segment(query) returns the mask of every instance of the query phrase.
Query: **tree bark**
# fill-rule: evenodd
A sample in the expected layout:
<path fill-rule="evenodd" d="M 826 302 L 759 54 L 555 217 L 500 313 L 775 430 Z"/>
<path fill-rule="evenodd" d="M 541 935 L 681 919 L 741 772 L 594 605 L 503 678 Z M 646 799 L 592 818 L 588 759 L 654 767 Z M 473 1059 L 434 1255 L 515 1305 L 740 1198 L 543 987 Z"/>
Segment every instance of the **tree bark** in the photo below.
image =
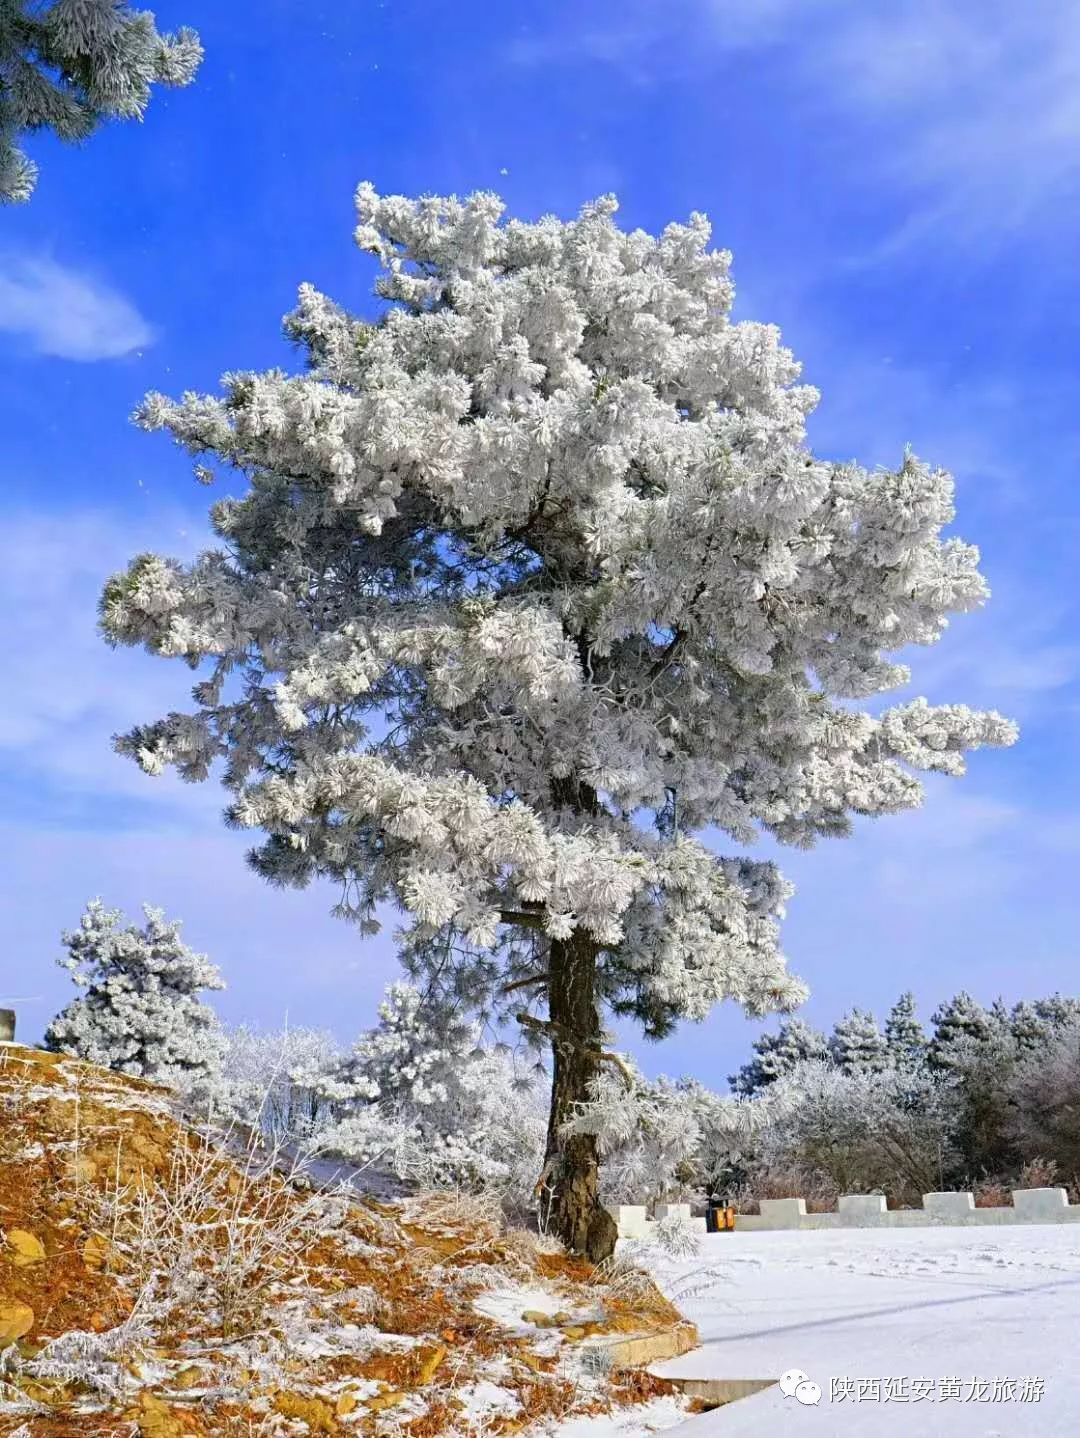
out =
<path fill-rule="evenodd" d="M 597 946 L 588 936 L 578 930 L 567 941 L 552 940 L 550 952 L 548 994 L 553 1060 L 553 1078 L 543 1182 L 547 1190 L 549 1226 L 571 1252 L 582 1254 L 597 1264 L 612 1254 L 617 1236 L 616 1223 L 600 1202 L 597 1142 L 592 1135 L 563 1136 L 561 1126 L 573 1115 L 576 1105 L 587 1100 L 601 1060 L 601 1030 L 596 1000 Z"/>

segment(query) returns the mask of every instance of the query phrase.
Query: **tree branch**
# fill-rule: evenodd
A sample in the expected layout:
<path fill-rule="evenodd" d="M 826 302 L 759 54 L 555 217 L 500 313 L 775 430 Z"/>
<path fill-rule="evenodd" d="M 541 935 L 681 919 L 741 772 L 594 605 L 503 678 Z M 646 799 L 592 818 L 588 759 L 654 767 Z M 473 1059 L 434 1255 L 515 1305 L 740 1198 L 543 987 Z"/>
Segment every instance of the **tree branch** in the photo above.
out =
<path fill-rule="evenodd" d="M 504 996 L 521 989 L 534 985 L 539 986 L 547 983 L 549 975 L 545 972 L 538 975 L 532 975 L 515 981 L 502 987 L 499 991 Z"/>
<path fill-rule="evenodd" d="M 538 912 L 515 910 L 500 910 L 500 922 L 510 924 L 516 924 L 521 926 L 539 929 L 543 927 L 543 915 Z"/>
<path fill-rule="evenodd" d="M 621 1055 L 601 1049 L 582 1041 L 565 1026 L 549 1020 L 543 1020 L 524 1012 L 519 1012 L 515 1017 L 522 1026 L 543 1034 L 553 1042 L 571 1047 L 595 1060 L 612 1064 L 619 1072 L 630 1089 L 636 1086 L 636 1077 Z"/>

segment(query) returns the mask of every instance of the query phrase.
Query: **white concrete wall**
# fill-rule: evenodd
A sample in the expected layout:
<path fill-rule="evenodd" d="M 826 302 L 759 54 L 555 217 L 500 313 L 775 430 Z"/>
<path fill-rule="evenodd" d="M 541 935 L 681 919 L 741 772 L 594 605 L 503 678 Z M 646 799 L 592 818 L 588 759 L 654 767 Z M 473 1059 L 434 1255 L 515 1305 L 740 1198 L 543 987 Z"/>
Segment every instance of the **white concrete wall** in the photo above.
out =
<path fill-rule="evenodd" d="M 762 1199 L 758 1215 L 737 1215 L 736 1230 L 751 1231 L 797 1229 L 863 1228 L 868 1227 L 899 1228 L 948 1225 L 975 1226 L 1080 1222 L 1080 1205 L 1070 1205 L 1064 1188 L 1013 1190 L 1011 1207 L 975 1208 L 973 1195 L 968 1192 L 924 1194 L 922 1208 L 887 1211 L 883 1195 L 844 1195 L 839 1199 L 836 1212 L 810 1215 L 802 1198 Z M 651 1226 L 643 1206 L 615 1210 L 620 1237 L 647 1237 Z M 675 1211 L 688 1218 L 689 1205 L 658 1206 L 657 1213 Z M 693 1219 L 694 1227 L 702 1227 L 705 1220 Z"/>

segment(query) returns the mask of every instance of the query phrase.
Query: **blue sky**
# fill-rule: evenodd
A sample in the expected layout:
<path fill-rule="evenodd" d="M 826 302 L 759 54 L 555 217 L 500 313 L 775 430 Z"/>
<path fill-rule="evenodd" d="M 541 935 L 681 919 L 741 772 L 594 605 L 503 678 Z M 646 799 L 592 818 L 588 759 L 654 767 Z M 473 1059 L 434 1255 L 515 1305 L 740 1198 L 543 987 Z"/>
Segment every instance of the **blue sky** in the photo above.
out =
<path fill-rule="evenodd" d="M 880 1011 L 911 986 L 925 1012 L 961 986 L 983 999 L 1079 990 L 1080 737 L 1080 504 L 1075 483 L 1080 452 L 1080 13 L 1070 0 L 898 0 L 886 7 L 850 0 L 577 0 L 336 5 L 162 0 L 159 24 L 197 27 L 208 53 L 194 88 L 158 95 L 143 123 L 109 127 L 80 151 L 34 140 L 42 181 L 30 205 L 0 214 L 0 383 L 6 398 L 0 590 L 7 640 L 7 701 L 0 710 L 1 995 L 18 1001 L 24 1031 L 35 1034 L 67 996 L 57 939 L 92 894 L 134 911 L 145 898 L 184 918 L 188 940 L 217 959 L 231 986 L 218 1004 L 226 1018 L 329 1025 L 346 1038 L 368 1022 L 394 964 L 389 933 L 367 942 L 328 915 L 330 892 L 271 892 L 244 869 L 242 840 L 221 827 L 219 790 L 145 778 L 110 752 L 109 735 L 185 701 L 186 672 L 133 652 L 111 653 L 94 634 L 100 582 L 139 548 L 187 553 L 200 537 L 207 498 L 168 441 L 136 432 L 127 418 L 145 390 L 213 389 L 223 371 L 292 362 L 278 326 L 304 280 L 369 313 L 373 268 L 351 245 L 353 187 L 365 177 L 386 193 L 500 191 L 514 214 L 569 216 L 597 193 L 617 192 L 623 225 L 657 229 L 697 208 L 712 217 L 715 242 L 734 251 L 739 316 L 775 322 L 823 395 L 810 440 L 821 455 L 895 464 L 905 443 L 958 477 L 958 532 L 981 547 L 994 599 L 914 660 L 913 694 L 999 708 L 1022 723 L 1019 747 L 976 756 L 967 779 L 932 785 L 922 812 L 860 825 L 854 839 L 778 856 L 798 886 L 784 933 L 791 964 L 813 987 L 807 1017 L 827 1025 L 853 1003 Z M 658 1047 L 634 1044 L 647 1068 L 722 1082 L 760 1027 L 723 1009 Z"/>

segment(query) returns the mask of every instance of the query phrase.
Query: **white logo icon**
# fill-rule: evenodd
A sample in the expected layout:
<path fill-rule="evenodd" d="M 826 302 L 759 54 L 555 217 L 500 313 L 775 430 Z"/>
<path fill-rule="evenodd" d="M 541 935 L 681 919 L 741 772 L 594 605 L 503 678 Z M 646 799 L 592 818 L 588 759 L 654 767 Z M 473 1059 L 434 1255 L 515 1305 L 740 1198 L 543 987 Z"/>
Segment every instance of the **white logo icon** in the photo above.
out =
<path fill-rule="evenodd" d="M 779 1386 L 785 1398 L 794 1396 L 799 1403 L 805 1405 L 819 1405 L 822 1390 L 818 1384 L 812 1381 L 806 1373 L 797 1369 L 791 1369 L 782 1374 L 779 1380 Z"/>
<path fill-rule="evenodd" d="M 779 1380 L 779 1387 L 786 1398 L 794 1395 L 799 1385 L 809 1381 L 808 1375 L 803 1371 L 796 1369 L 791 1369 L 782 1374 Z"/>

